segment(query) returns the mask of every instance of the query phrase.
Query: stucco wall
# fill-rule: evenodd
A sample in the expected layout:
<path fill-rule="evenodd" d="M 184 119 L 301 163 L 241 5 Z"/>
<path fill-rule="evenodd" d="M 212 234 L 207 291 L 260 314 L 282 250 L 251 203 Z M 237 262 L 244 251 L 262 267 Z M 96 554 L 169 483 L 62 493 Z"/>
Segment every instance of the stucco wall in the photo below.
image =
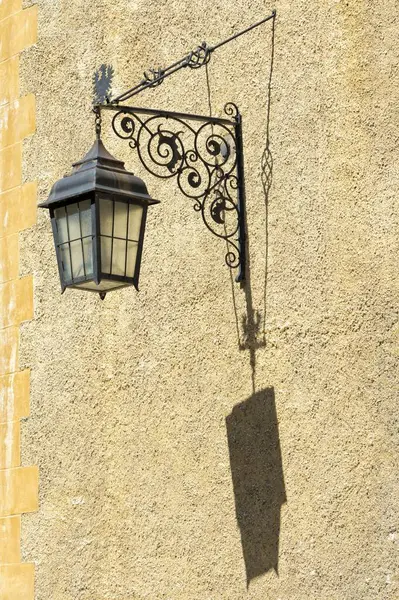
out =
<path fill-rule="evenodd" d="M 21 367 L 31 368 L 31 416 L 22 429 L 23 464 L 38 464 L 40 471 L 40 511 L 23 517 L 23 558 L 36 563 L 36 600 L 240 600 L 244 598 L 292 600 L 392 600 L 398 597 L 397 371 L 399 354 L 397 165 L 398 121 L 398 6 L 394 0 L 315 2 L 278 0 L 274 45 L 270 23 L 219 51 L 209 65 L 211 111 L 220 115 L 225 101 L 235 101 L 243 113 L 250 263 L 250 277 L 245 291 L 231 283 L 222 244 L 212 237 L 173 182 L 162 183 L 144 172 L 133 152 L 110 134 L 109 122 L 104 124 L 104 140 L 109 149 L 147 182 L 151 194 L 163 202 L 149 212 L 139 294 L 132 289 L 109 294 L 103 303 L 94 295 L 68 291 L 61 297 L 48 215 L 39 211 L 37 226 L 23 234 L 21 248 L 22 274 L 34 273 L 35 320 L 21 326 Z M 91 74 L 102 62 L 113 63 L 116 93 L 139 81 L 145 67 L 170 64 L 204 39 L 212 44 L 263 17 L 272 8 L 259 1 L 113 0 L 38 0 L 38 45 L 22 58 L 22 92 L 36 94 L 37 134 L 24 142 L 23 180 L 37 180 L 39 201 L 45 199 L 53 182 L 89 149 L 95 135 L 91 108 Z M 137 99 L 138 105 L 209 114 L 209 100 L 204 70 L 183 72 Z"/>

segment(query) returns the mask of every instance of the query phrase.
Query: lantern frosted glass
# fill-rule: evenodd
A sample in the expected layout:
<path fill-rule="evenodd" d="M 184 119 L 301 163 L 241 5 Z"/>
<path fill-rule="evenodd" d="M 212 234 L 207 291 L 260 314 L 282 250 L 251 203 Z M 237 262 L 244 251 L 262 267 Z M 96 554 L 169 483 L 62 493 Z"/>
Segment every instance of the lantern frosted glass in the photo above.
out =
<path fill-rule="evenodd" d="M 100 226 L 101 248 L 101 270 L 103 274 L 122 276 L 134 276 L 143 214 L 143 207 L 116 201 L 115 202 L 105 197 L 99 199 L 100 209 Z"/>
<path fill-rule="evenodd" d="M 91 211 L 91 203 L 90 198 L 74 204 L 67 205 L 54 210 L 54 215 L 57 238 L 56 244 L 65 283 L 72 283 L 76 280 L 93 276 L 93 254 L 92 250 L 93 238 Z"/>
<path fill-rule="evenodd" d="M 146 219 L 148 206 L 158 202 L 149 196 L 145 183 L 124 168 L 124 164 L 110 155 L 98 139 L 87 155 L 75 165 L 72 174 L 65 177 L 54 184 L 48 201 L 41 206 L 49 209 L 52 225 L 62 291 L 67 287 L 97 292 L 104 298 L 106 292 L 133 284 L 138 290 L 138 285 Z"/>
<path fill-rule="evenodd" d="M 63 288 L 70 287 L 103 293 L 128 285 L 137 286 L 138 282 L 141 252 L 147 207 L 109 195 L 97 194 L 94 200 L 83 198 L 78 202 L 59 207 L 51 211 L 60 276 Z"/>

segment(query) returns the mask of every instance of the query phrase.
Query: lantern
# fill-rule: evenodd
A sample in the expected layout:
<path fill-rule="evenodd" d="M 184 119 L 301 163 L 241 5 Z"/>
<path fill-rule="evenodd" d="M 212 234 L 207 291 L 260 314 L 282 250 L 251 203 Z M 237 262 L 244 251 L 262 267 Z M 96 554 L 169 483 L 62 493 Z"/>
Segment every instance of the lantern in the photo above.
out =
<path fill-rule="evenodd" d="M 41 203 L 41 207 L 49 209 L 52 225 L 62 292 L 68 287 L 87 291 L 98 292 L 103 299 L 107 292 L 131 285 L 138 289 L 139 275 L 148 205 L 159 203 L 150 197 L 145 182 L 126 170 L 123 162 L 117 160 L 108 152 L 99 137 L 91 149 L 82 160 L 74 164 L 72 173 L 62 178 L 54 184 L 47 202 Z"/>

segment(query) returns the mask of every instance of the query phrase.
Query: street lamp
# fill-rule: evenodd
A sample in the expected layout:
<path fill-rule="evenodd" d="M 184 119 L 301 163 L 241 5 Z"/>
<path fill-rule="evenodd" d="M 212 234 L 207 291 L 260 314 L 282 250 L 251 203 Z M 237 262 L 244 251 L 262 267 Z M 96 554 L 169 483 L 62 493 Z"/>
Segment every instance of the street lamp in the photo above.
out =
<path fill-rule="evenodd" d="M 39 206 L 49 209 L 52 225 L 62 291 L 68 287 L 96 292 L 103 298 L 107 292 L 131 285 L 138 289 L 140 267 L 146 220 L 148 206 L 159 202 L 151 198 L 143 181 L 124 168 L 124 163 L 114 158 L 106 149 L 99 136 L 93 146 L 83 159 L 73 165 L 73 172 L 55 183 L 47 201 Z"/>
<path fill-rule="evenodd" d="M 215 50 L 276 16 L 275 10 L 269 16 L 214 46 L 203 43 L 185 57 L 166 68 L 145 72 L 142 82 L 112 100 L 110 96 L 113 68 L 104 64 L 94 76 L 96 126 L 97 140 L 86 156 L 74 165 L 72 173 L 55 183 L 47 201 L 39 206 L 49 209 L 52 224 L 62 291 L 67 287 L 98 292 L 103 299 L 107 292 L 131 285 L 138 286 L 146 218 L 148 206 L 159 202 L 150 197 L 145 182 L 124 169 L 124 163 L 113 157 L 105 148 L 101 140 L 102 113 L 113 111 L 112 126 L 113 132 L 128 143 L 130 149 L 136 151 L 140 162 L 151 175 L 163 179 L 175 179 L 181 193 L 190 200 L 208 230 L 226 244 L 225 264 L 232 269 L 237 269 L 236 282 L 245 282 L 246 252 L 244 166 L 242 134 L 242 117 L 236 105 L 230 102 L 224 106 L 225 117 L 206 116 L 128 106 L 122 103 L 146 89 L 158 87 L 170 75 L 183 68 L 196 69 L 208 64 Z"/>

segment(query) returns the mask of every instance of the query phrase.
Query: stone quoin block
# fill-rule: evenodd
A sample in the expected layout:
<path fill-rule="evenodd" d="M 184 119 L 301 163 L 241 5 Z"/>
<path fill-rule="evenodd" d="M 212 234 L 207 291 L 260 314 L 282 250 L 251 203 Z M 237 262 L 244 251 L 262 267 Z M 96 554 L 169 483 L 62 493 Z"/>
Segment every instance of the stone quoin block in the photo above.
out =
<path fill-rule="evenodd" d="M 3 564 L 17 563 L 21 561 L 20 544 L 21 522 L 21 518 L 18 514 L 17 516 L 8 517 L 0 519 L 0 565 Z"/>
<path fill-rule="evenodd" d="M 0 194 L 0 238 L 7 235 L 18 232 L 30 227 L 36 223 L 37 215 L 37 208 L 36 204 L 37 194 L 37 182 L 31 182 L 24 185 Z"/>
<path fill-rule="evenodd" d="M 17 278 L 19 273 L 19 238 L 17 234 L 4 237 L 0 237 L 0 284 Z"/>
<path fill-rule="evenodd" d="M 5 469 L 14 468 L 20 466 L 20 421 L 10 421 L 6 423 L 0 424 L 0 469 Z"/>
<path fill-rule="evenodd" d="M 0 4 L 0 21 L 22 10 L 22 0 L 3 0 Z"/>
<path fill-rule="evenodd" d="M 26 370 L 16 373 L 0 377 L 0 423 L 5 423 L 9 421 L 25 418 L 29 416 L 30 375 L 30 371 Z"/>
<path fill-rule="evenodd" d="M 11 281 L 0 285 L 0 328 L 4 328 L 13 325 L 18 325 L 25 321 L 29 320 L 33 318 L 33 276 L 28 276 L 21 279 Z"/>
<path fill-rule="evenodd" d="M 0 109 L 0 148 L 5 148 L 21 141 L 28 136 L 34 133 L 35 129 L 36 108 L 35 103 L 35 97 L 32 93 L 23 98 L 16 100 Z"/>
<path fill-rule="evenodd" d="M 9 565 L 0 566 L 0 600 L 33 600 L 34 596 L 34 564 L 11 564 Z"/>
<path fill-rule="evenodd" d="M 1 150 L 0 151 L 0 193 L 16 187 L 20 185 L 22 176 L 22 143 L 18 143 Z"/>
<path fill-rule="evenodd" d="M 38 468 L 35 466 L 12 468 L 0 471 L 0 517 L 4 517 L 14 515 L 31 512 L 35 512 L 38 508 Z"/>
<path fill-rule="evenodd" d="M 0 107 L 8 103 L 19 97 L 19 56 L 15 56 L 8 60 L 0 63 L 0 80 L 1 84 L 0 89 Z"/>
<path fill-rule="evenodd" d="M 9 17 L 0 21 L 0 62 L 10 58 L 36 42 L 37 38 L 37 7 L 33 6 L 25 10 L 20 11 Z"/>
<path fill-rule="evenodd" d="M 18 368 L 19 342 L 19 327 L 8 327 L 0 331 L 0 374 L 14 373 Z"/>

